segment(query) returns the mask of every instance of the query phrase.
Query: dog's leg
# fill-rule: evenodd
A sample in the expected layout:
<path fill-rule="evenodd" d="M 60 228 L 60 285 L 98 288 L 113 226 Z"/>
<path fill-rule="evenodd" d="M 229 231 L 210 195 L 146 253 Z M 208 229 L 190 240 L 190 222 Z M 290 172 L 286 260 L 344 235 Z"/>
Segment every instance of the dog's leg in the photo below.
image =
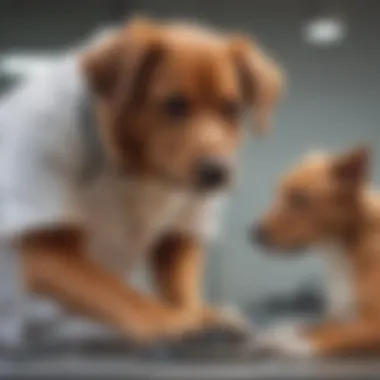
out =
<path fill-rule="evenodd" d="M 322 324 L 318 326 L 304 326 L 300 325 L 290 326 L 278 326 L 262 333 L 258 337 L 258 344 L 263 348 L 274 353 L 290 356 L 307 357 L 313 357 L 337 355 L 376 349 L 378 352 L 380 348 L 380 328 L 377 324 L 367 320 L 358 320 L 351 322 L 334 322 Z"/>
<path fill-rule="evenodd" d="M 240 314 L 230 309 L 222 310 L 215 309 L 204 305 L 202 299 L 202 280 L 204 261 L 202 245 L 195 239 L 188 236 L 177 234 L 172 234 L 162 238 L 158 245 L 154 249 L 152 257 L 152 268 L 153 276 L 157 291 L 163 300 L 169 304 L 198 314 L 201 320 L 201 326 L 205 327 L 214 325 L 241 330 L 246 330 L 249 326 Z"/>
<path fill-rule="evenodd" d="M 34 234 L 23 239 L 21 246 L 23 254 L 27 290 L 49 296 L 57 300 L 70 309 L 107 323 L 120 329 L 128 335 L 141 341 L 150 341 L 162 337 L 177 336 L 194 328 L 195 320 L 191 313 L 183 313 L 182 309 L 163 304 L 155 300 L 139 294 L 119 279 L 108 273 L 88 259 L 83 249 L 81 234 L 76 232 L 59 232 L 49 232 Z"/>
<path fill-rule="evenodd" d="M 380 328 L 377 323 L 364 319 L 349 323 L 340 323 L 328 325 L 323 325 L 310 331 L 305 337 L 310 343 L 317 355 L 323 356 L 330 355 L 338 355 L 347 353 L 358 352 L 373 350 L 380 351 Z"/>
<path fill-rule="evenodd" d="M 191 310 L 196 310 L 202 308 L 202 299 L 201 294 L 203 266 L 204 265 L 203 254 L 200 244 L 195 240 L 187 236 L 176 234 L 164 236 L 153 251 L 152 264 L 152 270 L 154 282 L 157 290 L 161 298 L 168 303 L 174 305 Z"/>

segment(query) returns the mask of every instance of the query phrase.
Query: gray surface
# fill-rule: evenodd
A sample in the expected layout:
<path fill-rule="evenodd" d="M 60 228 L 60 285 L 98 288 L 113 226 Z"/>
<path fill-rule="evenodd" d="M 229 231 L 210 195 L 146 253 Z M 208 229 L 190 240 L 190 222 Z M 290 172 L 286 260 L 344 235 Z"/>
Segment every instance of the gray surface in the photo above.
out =
<path fill-rule="evenodd" d="M 174 380 L 201 379 L 230 380 L 249 379 L 345 379 L 349 380 L 366 379 L 378 379 L 380 375 L 380 364 L 376 361 L 349 362 L 345 361 L 315 362 L 297 362 L 273 360 L 264 360 L 249 364 L 208 364 L 192 363 L 170 364 L 129 361 L 122 358 L 116 358 L 109 360 L 78 360 L 75 356 L 57 359 L 19 363 L 15 365 L 8 363 L 0 362 L 0 378 L 4 379 L 29 378 L 33 377 L 38 379 L 69 378 L 77 379 L 82 378 L 105 378 Z"/>

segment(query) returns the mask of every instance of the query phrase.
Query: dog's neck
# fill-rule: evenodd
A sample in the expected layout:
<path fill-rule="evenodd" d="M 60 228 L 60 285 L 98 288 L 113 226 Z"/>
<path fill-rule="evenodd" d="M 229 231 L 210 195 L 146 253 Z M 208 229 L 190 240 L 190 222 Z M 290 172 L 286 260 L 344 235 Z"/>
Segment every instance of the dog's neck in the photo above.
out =
<path fill-rule="evenodd" d="M 364 296 L 368 301 L 368 297 L 377 297 L 380 280 L 379 272 L 377 281 L 371 268 L 376 268 L 380 255 L 380 195 L 368 190 L 363 190 L 357 200 L 356 206 L 348 215 L 347 219 L 336 229 L 335 233 L 323 248 L 326 253 L 324 257 L 328 270 L 328 285 L 327 302 L 329 317 L 347 319 L 355 316 L 360 310 L 361 305 L 357 299 Z M 364 294 L 357 288 L 358 284 L 368 280 L 368 269 L 371 273 L 372 286 L 367 286 Z"/>
<path fill-rule="evenodd" d="M 350 205 L 344 218 L 338 223 L 334 227 L 329 235 L 328 242 L 341 247 L 347 252 L 355 252 L 355 248 L 359 243 L 365 239 L 368 234 L 378 231 L 380 234 L 380 195 L 371 190 L 372 189 L 365 188 L 358 195 L 354 202 Z"/>

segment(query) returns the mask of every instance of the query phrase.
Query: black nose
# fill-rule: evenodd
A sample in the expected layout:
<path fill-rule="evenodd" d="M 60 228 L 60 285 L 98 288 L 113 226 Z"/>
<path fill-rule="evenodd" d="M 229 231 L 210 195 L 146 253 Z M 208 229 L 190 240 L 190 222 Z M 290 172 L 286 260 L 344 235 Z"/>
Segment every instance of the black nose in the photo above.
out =
<path fill-rule="evenodd" d="M 267 231 L 261 224 L 258 224 L 254 226 L 250 232 L 250 238 L 253 242 L 262 246 L 267 246 L 269 243 L 269 235 Z"/>
<path fill-rule="evenodd" d="M 196 170 L 196 175 L 197 187 L 202 189 L 209 190 L 215 189 L 220 187 L 224 185 L 228 182 L 230 175 L 230 169 L 228 164 L 222 160 L 213 158 L 203 158 L 197 163 Z"/>

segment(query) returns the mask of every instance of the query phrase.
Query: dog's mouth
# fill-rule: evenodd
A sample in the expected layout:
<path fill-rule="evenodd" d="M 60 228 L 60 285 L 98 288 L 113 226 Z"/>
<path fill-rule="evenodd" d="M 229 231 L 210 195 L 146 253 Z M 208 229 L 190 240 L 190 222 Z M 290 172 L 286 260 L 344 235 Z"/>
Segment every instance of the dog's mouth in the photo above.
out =
<path fill-rule="evenodd" d="M 265 244 L 254 242 L 253 244 L 258 247 L 266 254 L 275 257 L 295 257 L 302 256 L 308 248 L 307 245 L 301 244 L 283 245 L 271 244 L 269 243 Z"/>
<path fill-rule="evenodd" d="M 206 183 L 200 182 L 196 179 L 184 180 L 177 179 L 169 176 L 162 176 L 162 180 L 172 187 L 184 190 L 188 190 L 194 193 L 203 194 L 210 194 L 229 191 L 232 187 L 232 181 L 227 182 L 218 184 L 212 183 Z"/>
<path fill-rule="evenodd" d="M 258 247 L 266 253 L 272 256 L 281 257 L 288 257 L 301 256 L 308 248 L 308 244 L 301 242 L 297 242 L 286 244 L 279 244 L 275 243 L 268 233 L 265 233 L 261 230 L 257 228 L 249 231 L 249 239 L 253 245 Z"/>
<path fill-rule="evenodd" d="M 188 178 L 184 178 L 179 176 L 174 175 L 165 170 L 156 170 L 148 174 L 144 175 L 140 173 L 136 173 L 129 172 L 121 173 L 121 176 L 127 178 L 132 176 L 139 179 L 149 180 L 153 182 L 158 183 L 170 189 L 181 191 L 207 195 L 220 192 L 225 192 L 230 190 L 232 186 L 231 180 L 225 183 L 210 183 L 206 184 L 197 180 L 197 178 L 192 177 Z"/>
<path fill-rule="evenodd" d="M 156 178 L 174 188 L 185 190 L 189 190 L 196 193 L 205 194 L 215 193 L 223 191 L 227 191 L 231 188 L 233 183 L 231 174 L 229 168 L 208 168 L 206 167 L 201 170 L 193 170 L 189 176 L 182 176 L 173 174 L 165 170 L 156 169 Z"/>
<path fill-rule="evenodd" d="M 117 171 L 120 178 L 133 178 L 137 180 L 141 179 L 161 184 L 169 188 L 182 191 L 190 191 L 194 193 L 205 194 L 209 194 L 230 191 L 234 183 L 233 178 L 233 167 L 224 163 L 224 161 L 208 160 L 201 160 L 189 170 L 183 170 L 183 172 L 173 171 L 168 167 L 164 165 L 152 164 L 143 169 L 129 165 L 122 166 L 118 166 Z"/>
<path fill-rule="evenodd" d="M 307 249 L 307 247 L 303 245 L 297 245 L 295 246 L 290 247 L 268 246 L 264 246 L 266 247 L 261 246 L 266 254 L 273 257 L 282 258 L 298 257 L 303 256 L 303 255 Z"/>

